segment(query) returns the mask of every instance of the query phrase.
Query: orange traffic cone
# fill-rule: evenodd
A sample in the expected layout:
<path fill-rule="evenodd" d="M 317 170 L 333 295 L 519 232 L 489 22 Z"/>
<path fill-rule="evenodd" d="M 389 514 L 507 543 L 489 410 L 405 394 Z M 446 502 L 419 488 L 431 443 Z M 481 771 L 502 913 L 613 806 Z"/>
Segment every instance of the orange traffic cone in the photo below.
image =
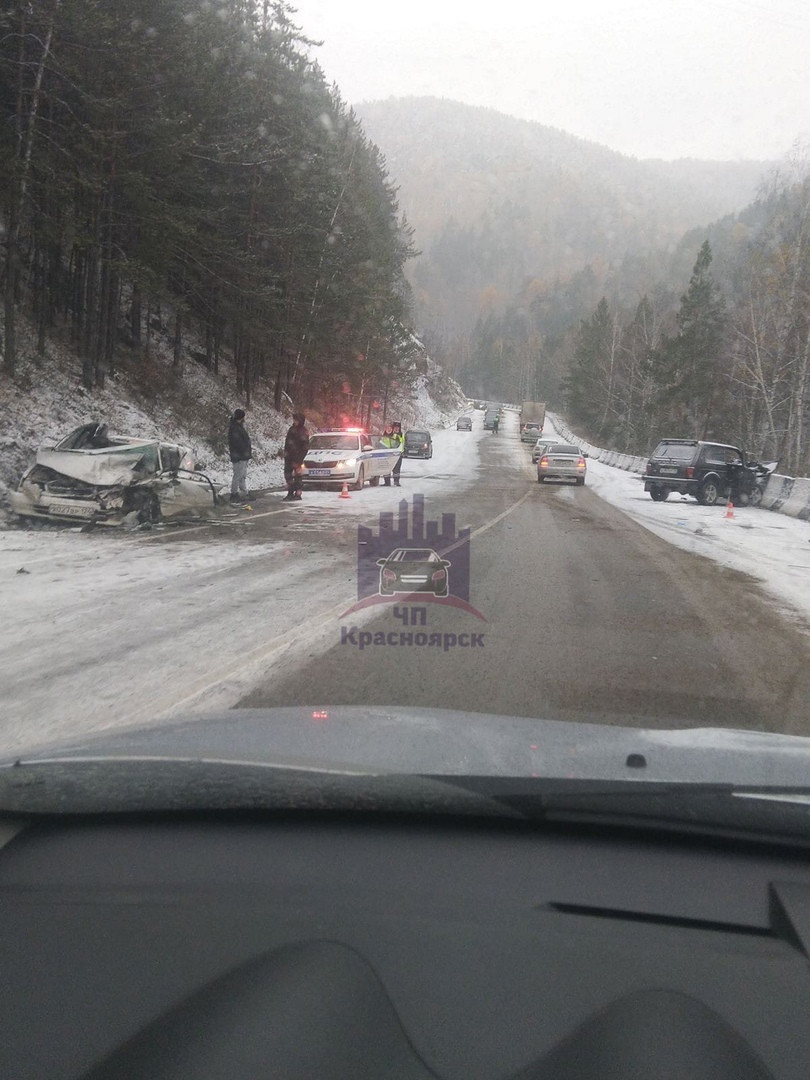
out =
<path fill-rule="evenodd" d="M 342 490 L 340 494 L 339 498 L 344 499 L 350 499 L 351 497 L 348 490 L 348 486 L 346 481 L 343 482 Z"/>
<path fill-rule="evenodd" d="M 725 515 L 725 519 L 734 519 L 734 508 L 733 503 L 730 499 L 727 504 L 727 507 Z"/>

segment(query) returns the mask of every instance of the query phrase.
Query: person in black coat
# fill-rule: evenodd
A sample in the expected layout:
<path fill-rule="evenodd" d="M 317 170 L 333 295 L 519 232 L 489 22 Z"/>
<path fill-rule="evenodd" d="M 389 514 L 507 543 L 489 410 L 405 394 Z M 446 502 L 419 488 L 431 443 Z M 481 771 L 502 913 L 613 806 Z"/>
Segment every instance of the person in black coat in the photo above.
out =
<path fill-rule="evenodd" d="M 293 416 L 293 424 L 288 430 L 284 447 L 284 475 L 288 491 L 284 501 L 301 500 L 302 496 L 302 487 L 301 476 L 303 464 L 309 448 L 309 436 L 305 426 L 305 415 L 296 412 Z"/>
<path fill-rule="evenodd" d="M 252 458 L 252 447 L 250 438 L 244 424 L 245 416 L 244 410 L 238 408 L 233 414 L 229 424 L 228 435 L 229 456 L 233 466 L 233 474 L 231 488 L 231 502 L 239 502 L 249 497 L 246 482 L 248 461 Z"/>

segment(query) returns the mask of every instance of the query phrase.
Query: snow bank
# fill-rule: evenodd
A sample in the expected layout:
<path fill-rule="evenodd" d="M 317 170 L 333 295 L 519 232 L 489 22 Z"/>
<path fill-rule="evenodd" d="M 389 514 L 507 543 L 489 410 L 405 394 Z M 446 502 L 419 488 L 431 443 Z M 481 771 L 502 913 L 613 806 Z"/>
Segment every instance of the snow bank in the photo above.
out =
<path fill-rule="evenodd" d="M 690 497 L 671 494 L 666 502 L 654 502 L 644 490 L 641 474 L 631 472 L 609 462 L 608 452 L 579 442 L 589 454 L 587 484 L 596 494 L 620 509 L 653 533 L 683 549 L 713 560 L 726 567 L 745 573 L 760 582 L 764 590 L 779 602 L 781 609 L 799 616 L 803 623 L 810 624 L 810 523 L 761 508 L 733 508 L 733 516 L 729 518 L 727 505 L 701 506 Z M 572 436 L 569 428 L 557 416 L 549 416 L 547 421 L 564 439 Z M 599 460 L 600 452 L 607 460 Z"/>

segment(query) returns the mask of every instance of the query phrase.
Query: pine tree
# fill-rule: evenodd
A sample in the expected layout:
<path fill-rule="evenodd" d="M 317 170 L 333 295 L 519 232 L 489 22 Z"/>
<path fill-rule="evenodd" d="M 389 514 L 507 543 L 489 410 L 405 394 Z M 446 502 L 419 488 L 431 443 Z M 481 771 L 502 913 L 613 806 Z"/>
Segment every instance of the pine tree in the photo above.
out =
<path fill-rule="evenodd" d="M 612 426 L 616 371 L 617 343 L 617 329 L 606 299 L 603 297 L 589 319 L 583 320 L 575 337 L 573 355 L 568 374 L 563 381 L 563 388 L 572 420 L 581 422 L 593 436 L 605 436 Z"/>
<path fill-rule="evenodd" d="M 710 430 L 726 388 L 723 383 L 725 337 L 727 321 L 723 299 L 710 271 L 712 256 L 710 245 L 707 239 L 700 248 L 686 293 L 682 296 L 676 318 L 677 333 L 672 337 L 665 338 L 656 355 L 654 369 L 661 403 L 674 421 L 684 425 L 684 431 L 698 437 L 705 437 Z"/>

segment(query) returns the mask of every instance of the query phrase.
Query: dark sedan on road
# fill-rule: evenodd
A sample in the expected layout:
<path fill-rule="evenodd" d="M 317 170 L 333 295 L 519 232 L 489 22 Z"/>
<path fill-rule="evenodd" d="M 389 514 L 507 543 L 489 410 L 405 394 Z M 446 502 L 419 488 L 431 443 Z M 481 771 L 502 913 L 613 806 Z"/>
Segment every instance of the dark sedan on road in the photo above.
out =
<path fill-rule="evenodd" d="M 447 572 L 450 562 L 443 559 L 432 549 L 415 549 L 399 548 L 390 553 L 385 559 L 376 560 L 380 569 L 380 595 L 391 595 L 397 592 L 431 592 L 438 596 L 443 597 L 448 595 L 449 582 Z"/>
<path fill-rule="evenodd" d="M 472 431 L 472 419 L 467 416 L 458 418 L 456 428 L 460 431 Z"/>

